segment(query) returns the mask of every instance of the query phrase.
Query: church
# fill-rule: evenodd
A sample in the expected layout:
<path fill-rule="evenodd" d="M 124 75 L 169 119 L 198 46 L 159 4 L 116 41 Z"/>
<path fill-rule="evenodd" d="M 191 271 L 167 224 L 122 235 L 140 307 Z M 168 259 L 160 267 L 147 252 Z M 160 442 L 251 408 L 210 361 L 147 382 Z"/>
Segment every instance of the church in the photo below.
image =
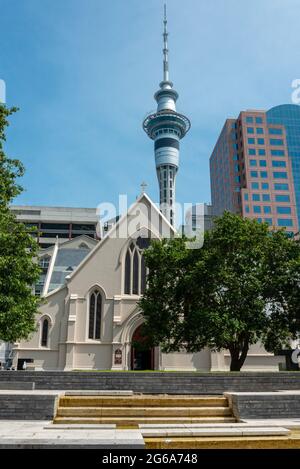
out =
<path fill-rule="evenodd" d="M 99 241 L 83 235 L 65 242 L 57 242 L 40 253 L 39 260 L 46 272 L 42 295 L 43 301 L 37 316 L 36 331 L 26 340 L 13 345 L 13 366 L 22 370 L 25 361 L 27 367 L 37 370 L 143 370 L 222 371 L 229 370 L 230 354 L 226 350 L 221 352 L 204 349 L 197 353 L 180 352 L 164 354 L 158 346 L 145 351 L 133 346 L 141 340 L 140 329 L 144 319 L 137 304 L 146 286 L 147 271 L 144 260 L 143 252 L 149 245 L 151 240 L 177 236 L 175 225 L 175 199 L 176 177 L 179 165 L 179 153 L 180 141 L 190 129 L 190 120 L 175 109 L 178 96 L 169 77 L 167 18 L 165 12 L 163 40 L 163 80 L 154 96 L 157 103 L 157 111 L 147 116 L 143 123 L 144 132 L 154 141 L 155 162 L 159 186 L 160 204 L 159 209 L 143 190 L 135 202 L 121 218 L 115 220 Z M 283 358 L 269 353 L 258 344 L 251 347 L 243 371 L 278 371 Z"/>

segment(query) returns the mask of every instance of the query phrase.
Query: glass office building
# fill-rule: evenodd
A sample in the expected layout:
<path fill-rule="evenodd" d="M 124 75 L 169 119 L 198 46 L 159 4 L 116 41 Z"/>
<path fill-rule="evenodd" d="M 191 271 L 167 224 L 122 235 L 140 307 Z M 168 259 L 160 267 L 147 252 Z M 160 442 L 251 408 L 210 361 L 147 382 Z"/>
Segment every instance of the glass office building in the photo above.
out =
<path fill-rule="evenodd" d="M 210 158 L 210 168 L 213 214 L 219 216 L 226 210 L 236 213 L 248 218 L 254 218 L 261 222 L 265 222 L 274 228 L 285 228 L 288 233 L 295 234 L 299 232 L 300 198 L 300 108 L 296 105 L 282 105 L 271 109 L 267 112 L 255 110 L 242 111 L 236 119 L 227 119 Z"/>
<path fill-rule="evenodd" d="M 293 104 L 287 104 L 274 107 L 267 111 L 266 114 L 268 124 L 280 124 L 285 127 L 288 152 L 291 162 L 294 185 L 298 222 L 299 227 L 300 225 L 300 106 Z"/>

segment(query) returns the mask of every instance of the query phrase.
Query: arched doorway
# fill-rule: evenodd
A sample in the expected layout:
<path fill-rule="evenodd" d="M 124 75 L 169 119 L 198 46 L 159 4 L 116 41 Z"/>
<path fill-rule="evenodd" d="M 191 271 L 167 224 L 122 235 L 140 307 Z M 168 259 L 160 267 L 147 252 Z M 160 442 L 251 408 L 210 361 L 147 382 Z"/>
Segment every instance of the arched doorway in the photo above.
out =
<path fill-rule="evenodd" d="M 131 354 L 131 370 L 154 370 L 154 348 L 149 348 L 145 345 L 146 339 L 141 333 L 142 324 L 136 328 L 136 329 L 132 337 Z M 133 345 L 137 343 L 137 346 Z"/>

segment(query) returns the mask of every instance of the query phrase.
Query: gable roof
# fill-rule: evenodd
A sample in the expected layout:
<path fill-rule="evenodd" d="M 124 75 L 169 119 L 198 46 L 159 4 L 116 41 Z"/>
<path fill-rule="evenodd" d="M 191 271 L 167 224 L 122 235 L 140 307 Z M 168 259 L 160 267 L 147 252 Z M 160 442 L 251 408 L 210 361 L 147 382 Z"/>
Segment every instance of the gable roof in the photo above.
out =
<path fill-rule="evenodd" d="M 136 207 L 145 199 L 154 211 L 157 216 L 162 220 L 170 231 L 176 236 L 177 232 L 164 215 L 160 211 L 158 208 L 146 193 L 142 193 L 137 199 L 129 208 L 127 212 L 121 217 L 119 219 L 111 228 L 107 233 L 103 239 L 99 242 L 82 261 L 72 273 L 68 276 L 68 280 L 70 280 L 76 276 L 81 269 L 89 260 L 103 245 L 108 239 L 112 237 L 112 236 L 124 222 L 128 216 L 130 216 Z"/>
<path fill-rule="evenodd" d="M 48 291 L 49 292 L 63 285 L 67 276 L 69 276 L 71 272 L 73 272 L 82 261 L 89 253 L 91 249 L 89 248 L 72 248 L 66 249 L 62 248 L 58 249 L 53 268 L 51 274 Z"/>
<path fill-rule="evenodd" d="M 65 285 L 65 281 L 68 275 L 75 270 L 82 261 L 90 252 L 98 242 L 86 235 L 81 235 L 70 240 L 62 243 L 57 242 L 46 252 L 42 251 L 37 258 L 42 259 L 46 256 L 50 256 L 50 261 L 45 278 L 43 290 L 43 296 L 45 297 L 53 291 L 61 288 Z"/>
<path fill-rule="evenodd" d="M 84 234 L 63 242 L 59 241 L 58 242 L 58 246 L 59 248 L 72 246 L 72 244 L 77 244 L 78 242 L 82 242 L 87 243 L 87 244 L 90 249 L 94 247 L 99 241 L 96 240 Z M 42 257 L 46 255 L 51 255 L 54 249 L 56 243 L 51 246 L 45 249 L 40 249 L 38 253 L 38 258 Z"/>

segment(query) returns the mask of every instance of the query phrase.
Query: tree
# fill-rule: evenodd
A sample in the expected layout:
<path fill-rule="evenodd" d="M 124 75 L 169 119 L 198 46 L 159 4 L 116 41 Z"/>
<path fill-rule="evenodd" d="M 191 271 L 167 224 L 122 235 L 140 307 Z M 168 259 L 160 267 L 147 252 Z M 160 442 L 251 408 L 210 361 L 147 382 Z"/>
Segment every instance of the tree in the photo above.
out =
<path fill-rule="evenodd" d="M 261 223 L 226 212 L 223 216 L 216 219 L 214 229 L 205 233 L 203 249 L 187 249 L 185 239 L 155 241 L 145 253 L 146 264 L 149 270 L 147 291 L 139 303 L 145 319 L 144 332 L 152 346 L 160 344 L 165 352 L 178 351 L 183 348 L 190 352 L 196 352 L 208 347 L 217 351 L 224 349 L 229 350 L 231 357 L 230 371 L 239 371 L 245 362 L 250 345 L 259 341 L 269 349 L 276 350 L 288 345 L 291 339 L 296 337 L 299 330 L 299 290 L 300 250 L 299 243 L 291 239 L 282 231 L 270 231 L 267 224 Z"/>
<path fill-rule="evenodd" d="M 6 128 L 9 124 L 8 117 L 18 109 L 14 108 L 10 109 L 0 103 L 0 339 L 9 342 L 14 342 L 28 337 L 29 333 L 35 330 L 35 316 L 39 302 L 32 292 L 32 286 L 39 278 L 40 269 L 35 260 L 37 254 L 38 246 L 36 242 L 30 234 L 24 224 L 17 222 L 15 216 L 10 210 L 9 206 L 13 199 L 22 192 L 22 188 L 16 180 L 24 174 L 24 167 L 19 160 L 8 158 L 4 152 L 5 132 Z"/>

